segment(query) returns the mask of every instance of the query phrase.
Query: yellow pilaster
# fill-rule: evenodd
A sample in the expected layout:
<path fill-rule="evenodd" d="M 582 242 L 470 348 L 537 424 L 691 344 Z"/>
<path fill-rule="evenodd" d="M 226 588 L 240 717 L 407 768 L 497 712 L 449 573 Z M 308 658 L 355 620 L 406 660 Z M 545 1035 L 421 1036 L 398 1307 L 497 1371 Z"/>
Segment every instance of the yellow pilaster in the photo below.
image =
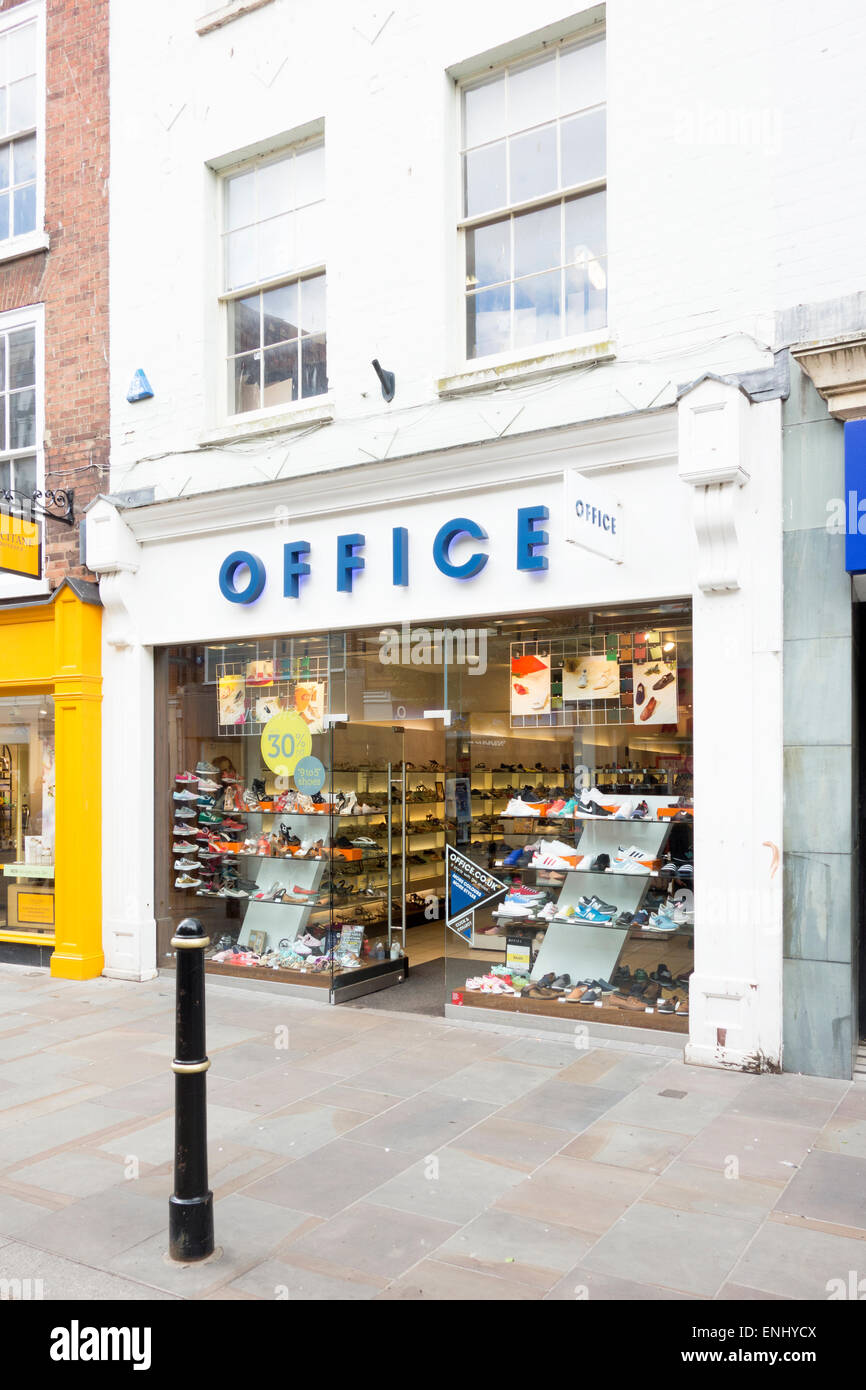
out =
<path fill-rule="evenodd" d="M 100 650 L 101 608 L 80 602 L 69 587 L 60 593 L 55 603 L 55 746 L 56 768 L 55 845 L 56 943 L 50 966 L 52 976 L 85 980 L 100 975 L 104 966 L 102 943 L 101 828 L 101 697 Z"/>

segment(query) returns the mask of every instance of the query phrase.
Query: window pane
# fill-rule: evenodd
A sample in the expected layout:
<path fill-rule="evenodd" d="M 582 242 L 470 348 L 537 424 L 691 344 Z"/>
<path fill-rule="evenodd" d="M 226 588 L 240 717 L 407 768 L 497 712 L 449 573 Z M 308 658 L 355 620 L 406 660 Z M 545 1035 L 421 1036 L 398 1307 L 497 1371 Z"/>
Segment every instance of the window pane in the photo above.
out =
<path fill-rule="evenodd" d="M 290 211 L 294 204 L 292 158 L 288 157 L 259 167 L 257 173 L 258 219 L 263 220 Z"/>
<path fill-rule="evenodd" d="M 511 286 L 505 285 L 495 289 L 485 290 L 467 297 L 467 358 L 475 358 L 505 351 L 509 346 Z"/>
<path fill-rule="evenodd" d="M 605 224 L 606 202 L 606 193 L 602 191 L 588 196 L 568 200 L 565 205 L 565 262 L 583 262 L 594 257 L 604 256 L 606 252 L 606 228 Z"/>
<path fill-rule="evenodd" d="M 504 77 L 501 75 L 494 80 L 465 90 L 463 96 L 463 133 L 464 147 L 471 147 L 495 139 L 505 132 L 505 104 Z"/>
<path fill-rule="evenodd" d="M 13 488 L 18 492 L 31 496 L 36 489 L 37 484 L 36 473 L 36 457 L 14 459 L 12 466 Z"/>
<path fill-rule="evenodd" d="M 7 492 L 11 487 L 11 466 L 8 460 L 0 460 L 0 492 Z"/>
<path fill-rule="evenodd" d="M 295 266 L 301 268 L 325 261 L 325 204 L 321 202 L 298 210 L 295 216 L 296 229 Z"/>
<path fill-rule="evenodd" d="M 228 179 L 226 185 L 226 230 L 233 231 L 240 227 L 248 225 L 255 221 L 255 173 L 251 171 Z"/>
<path fill-rule="evenodd" d="M 8 105 L 7 98 L 7 93 L 5 88 L 0 88 L 0 133 L 5 133 L 7 130 L 7 109 Z"/>
<path fill-rule="evenodd" d="M 526 346 L 563 337 L 561 322 L 561 273 L 557 271 L 515 283 L 514 290 L 515 307 L 514 316 L 515 346 Z"/>
<path fill-rule="evenodd" d="M 560 112 L 567 113 L 605 101 L 605 40 L 598 40 L 560 54 Z"/>
<path fill-rule="evenodd" d="M 0 240 L 4 240 L 8 238 L 10 234 L 10 201 L 8 192 L 0 195 Z"/>
<path fill-rule="evenodd" d="M 233 404 L 233 412 L 238 413 L 260 409 L 260 368 L 259 359 L 261 354 L 257 353 L 234 359 L 229 362 L 229 380 L 230 400 Z"/>
<path fill-rule="evenodd" d="M 14 449 L 32 447 L 35 443 L 35 390 L 29 389 L 11 394 L 9 398 L 10 448 Z"/>
<path fill-rule="evenodd" d="M 295 158 L 295 206 L 301 206 L 323 199 L 325 195 L 325 152 L 323 144 L 299 153 Z"/>
<path fill-rule="evenodd" d="M 254 227 L 227 234 L 225 241 L 226 269 L 226 288 L 230 290 L 252 283 L 256 278 L 256 231 Z"/>
<path fill-rule="evenodd" d="M 36 140 L 35 136 L 13 142 L 12 148 L 14 161 L 13 174 L 13 183 L 18 184 L 36 179 Z"/>
<path fill-rule="evenodd" d="M 554 206 L 514 217 L 515 265 L 515 277 L 561 265 L 561 203 Z"/>
<path fill-rule="evenodd" d="M 301 342 L 302 364 L 302 397 L 315 396 L 326 392 L 328 388 L 326 352 L 326 341 L 324 335 L 305 337 Z"/>
<path fill-rule="evenodd" d="M 467 288 L 496 283 L 510 278 L 510 224 L 508 219 L 467 231 L 466 238 L 467 263 L 466 272 Z"/>
<path fill-rule="evenodd" d="M 566 333 L 570 335 L 582 333 L 605 327 L 607 319 L 606 298 L 606 257 L 589 260 L 566 270 Z"/>
<path fill-rule="evenodd" d="M 259 227 L 259 241 L 258 274 L 256 278 L 263 280 L 275 277 L 293 268 L 296 264 L 295 245 L 295 214 L 289 213 L 266 222 Z"/>
<path fill-rule="evenodd" d="M 507 201 L 506 190 L 506 158 L 504 141 L 468 154 L 464 158 L 464 184 L 465 216 L 473 216 L 505 205 Z"/>
<path fill-rule="evenodd" d="M 6 345 L 5 338 L 0 337 L 0 393 L 6 389 L 6 377 L 5 373 L 6 365 Z M 2 403 L 0 403 L 0 418 L 3 414 Z"/>
<path fill-rule="evenodd" d="M 32 328 L 18 330 L 9 334 L 8 340 L 9 356 L 9 388 L 13 389 L 35 384 L 35 334 Z"/>
<path fill-rule="evenodd" d="M 556 77 L 555 58 L 551 56 L 524 68 L 508 72 L 508 131 L 523 130 L 554 118 L 556 114 Z"/>
<path fill-rule="evenodd" d="M 563 186 L 578 184 L 594 179 L 604 177 L 606 160 L 606 110 L 602 108 L 561 122 L 562 158 L 562 174 Z"/>
<path fill-rule="evenodd" d="M 235 354 L 257 349 L 260 345 L 260 304 L 259 295 L 229 302 L 229 352 Z"/>
<path fill-rule="evenodd" d="M 11 131 L 33 127 L 36 123 L 36 77 L 28 77 L 11 85 L 8 89 L 9 113 L 9 130 Z"/>
<path fill-rule="evenodd" d="M 326 277 L 322 275 L 313 277 L 300 282 L 300 321 L 302 333 L 306 335 L 324 332 L 326 321 Z"/>
<path fill-rule="evenodd" d="M 7 81 L 11 82 L 16 79 L 33 75 L 36 71 L 36 24 L 31 22 L 11 31 L 7 36 L 6 42 L 7 64 Z"/>
<path fill-rule="evenodd" d="M 298 345 L 296 341 L 271 348 L 264 353 L 265 383 L 263 401 L 264 407 L 293 401 L 297 399 L 297 367 Z"/>
<path fill-rule="evenodd" d="M 13 195 L 14 200 L 13 235 L 17 236 L 29 231 L 34 231 L 36 218 L 36 192 L 34 183 L 21 188 L 16 189 Z"/>
<path fill-rule="evenodd" d="M 558 187 L 556 160 L 556 125 L 550 125 L 524 135 L 512 137 L 510 141 L 510 203 L 518 203 L 554 190 Z"/>
<path fill-rule="evenodd" d="M 298 287 L 296 283 L 264 293 L 262 299 L 264 326 L 264 345 L 282 342 L 298 337 Z"/>
<path fill-rule="evenodd" d="M 10 177 L 10 145 L 0 146 L 0 188 L 6 189 L 9 185 Z"/>

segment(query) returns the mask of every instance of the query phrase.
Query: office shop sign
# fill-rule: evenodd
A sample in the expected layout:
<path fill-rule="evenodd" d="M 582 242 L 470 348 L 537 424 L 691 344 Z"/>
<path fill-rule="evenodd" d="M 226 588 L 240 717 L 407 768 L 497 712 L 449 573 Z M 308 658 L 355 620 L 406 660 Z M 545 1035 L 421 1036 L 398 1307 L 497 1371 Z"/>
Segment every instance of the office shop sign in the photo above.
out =
<path fill-rule="evenodd" d="M 622 557 L 621 505 L 595 484 L 569 469 L 564 476 L 565 504 L 565 540 L 618 562 Z M 431 552 L 435 568 L 448 578 L 465 582 L 478 576 L 489 562 L 488 533 L 483 525 L 472 517 L 456 516 L 441 525 L 432 540 Z M 514 529 L 515 568 L 518 572 L 537 573 L 549 570 L 550 508 L 541 504 L 515 508 Z M 263 559 L 249 550 L 235 550 L 222 561 L 218 578 L 220 592 L 229 603 L 248 605 L 258 601 L 270 577 Z M 333 556 L 337 593 L 352 593 L 357 578 L 367 569 L 366 536 L 361 531 L 336 535 Z M 313 571 L 312 544 L 302 538 L 283 543 L 280 581 L 285 599 L 301 598 L 303 582 Z M 411 539 L 408 527 L 393 526 L 389 560 L 392 585 L 396 588 L 409 588 Z M 460 546 L 460 556 L 453 553 Z"/>

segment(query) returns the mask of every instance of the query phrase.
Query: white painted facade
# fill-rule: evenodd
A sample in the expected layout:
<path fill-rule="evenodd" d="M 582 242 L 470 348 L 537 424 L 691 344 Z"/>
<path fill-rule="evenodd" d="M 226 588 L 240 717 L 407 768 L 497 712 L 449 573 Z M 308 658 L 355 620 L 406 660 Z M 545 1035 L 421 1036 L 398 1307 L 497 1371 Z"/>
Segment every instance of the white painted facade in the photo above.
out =
<path fill-rule="evenodd" d="M 104 777 L 127 788 L 122 821 L 105 796 L 105 948 L 108 974 L 145 979 L 156 971 L 153 911 L 153 645 L 691 595 L 694 617 L 696 933 L 688 1059 L 730 1066 L 779 1065 L 781 1050 L 782 917 L 774 848 L 782 849 L 781 678 L 781 445 L 779 400 L 753 402 L 721 377 L 772 369 L 775 312 L 803 301 L 850 294 L 863 284 L 866 190 L 827 154 L 844 145 L 848 171 L 864 162 L 866 126 L 850 119 L 860 97 L 866 14 L 845 0 L 764 4 L 619 0 L 574 14 L 547 0 L 527 11 L 510 0 L 369 8 L 347 0 L 327 6 L 272 0 L 212 29 L 200 24 L 206 0 L 153 0 L 146 25 L 129 5 L 112 5 L 111 375 L 113 503 L 100 500 L 88 514 L 87 563 L 100 574 L 104 611 Z M 462 355 L 457 80 L 603 20 L 607 37 L 609 318 L 607 330 L 491 365 Z M 262 415 L 228 418 L 223 397 L 225 327 L 219 302 L 219 174 L 241 159 L 324 125 L 327 176 L 328 395 Z M 595 476 L 623 500 L 623 563 L 567 545 L 560 522 L 565 468 Z M 429 547 L 438 525 L 452 516 L 473 516 L 488 530 L 490 562 L 475 580 L 459 584 L 434 569 Z M 513 559 L 515 508 L 541 501 L 552 510 L 549 570 L 518 574 Z M 259 554 L 269 573 L 262 599 L 249 607 L 225 602 L 216 583 L 221 561 L 235 548 Z M 351 595 L 335 593 L 335 537 L 345 530 L 365 533 L 367 569 Z M 309 540 L 313 572 L 298 601 L 282 597 L 282 543 Z M 410 586 L 391 585 L 390 530 L 396 524 L 410 529 Z M 137 367 L 147 372 L 155 398 L 129 405 L 125 393 Z M 384 405 L 370 358 L 396 373 L 396 399 Z M 122 499 L 151 487 L 152 504 L 123 506 Z"/>

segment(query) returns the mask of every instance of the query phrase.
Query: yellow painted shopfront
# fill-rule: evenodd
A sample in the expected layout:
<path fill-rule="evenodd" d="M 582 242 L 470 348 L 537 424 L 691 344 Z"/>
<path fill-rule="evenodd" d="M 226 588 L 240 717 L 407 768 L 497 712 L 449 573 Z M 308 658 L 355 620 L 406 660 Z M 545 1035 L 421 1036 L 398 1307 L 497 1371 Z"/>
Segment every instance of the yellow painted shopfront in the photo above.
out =
<path fill-rule="evenodd" d="M 0 959 L 49 965 L 55 977 L 84 980 L 100 975 L 104 965 L 101 924 L 101 612 L 96 585 L 68 579 L 51 595 L 29 603 L 0 606 Z"/>

